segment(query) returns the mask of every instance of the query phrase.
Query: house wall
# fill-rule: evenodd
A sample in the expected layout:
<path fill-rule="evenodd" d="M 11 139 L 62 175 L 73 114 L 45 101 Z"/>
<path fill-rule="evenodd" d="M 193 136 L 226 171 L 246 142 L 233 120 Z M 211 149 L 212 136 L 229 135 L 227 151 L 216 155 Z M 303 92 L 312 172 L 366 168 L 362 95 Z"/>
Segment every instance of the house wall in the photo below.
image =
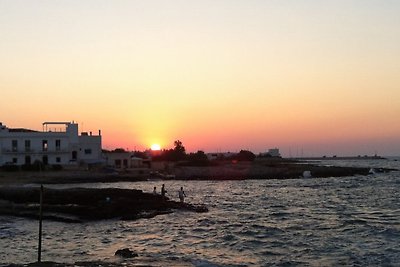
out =
<path fill-rule="evenodd" d="M 134 157 L 133 158 L 132 153 L 128 152 L 107 152 L 103 154 L 108 166 L 111 166 L 115 168 L 128 169 L 146 168 L 149 165 L 144 165 L 143 163 L 143 159 Z"/>
<path fill-rule="evenodd" d="M 20 165 L 32 163 L 38 160 L 44 163 L 53 164 L 73 164 L 79 161 L 101 161 L 101 136 L 84 136 L 81 138 L 78 134 L 78 125 L 73 123 L 68 123 L 65 131 L 58 132 L 44 131 L 43 132 L 22 130 L 11 130 L 0 124 L 0 165 L 9 164 Z M 91 153 L 85 153 L 85 149 L 90 149 Z"/>
<path fill-rule="evenodd" d="M 101 158 L 102 154 L 101 145 L 101 136 L 93 136 L 89 135 L 89 136 L 88 136 L 83 135 L 79 136 L 79 159 L 88 162 L 95 161 Z"/>
<path fill-rule="evenodd" d="M 127 152 L 110 152 L 104 154 L 106 159 L 107 165 L 110 166 L 117 168 L 130 168 L 130 162 L 131 154 Z"/>

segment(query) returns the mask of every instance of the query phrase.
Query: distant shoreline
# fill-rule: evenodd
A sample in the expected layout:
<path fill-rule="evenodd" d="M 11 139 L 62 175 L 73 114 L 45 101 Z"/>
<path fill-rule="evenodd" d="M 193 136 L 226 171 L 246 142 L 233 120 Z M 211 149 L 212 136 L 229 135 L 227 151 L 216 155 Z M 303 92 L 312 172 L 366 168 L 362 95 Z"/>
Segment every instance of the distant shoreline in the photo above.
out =
<path fill-rule="evenodd" d="M 324 156 L 320 157 L 294 157 L 289 159 L 298 160 L 341 160 L 387 160 L 387 158 L 386 157 L 376 156 L 335 156 L 326 157 L 328 156 Z"/>
<path fill-rule="evenodd" d="M 176 164 L 161 176 L 154 176 L 151 169 L 147 169 L 145 173 L 133 170 L 122 170 L 117 173 L 108 173 L 97 170 L 68 170 L 36 172 L 26 172 L 22 171 L 10 172 L 0 171 L 0 186 L 6 185 L 47 184 L 69 184 L 92 183 L 131 182 L 154 180 L 154 179 L 163 180 L 238 180 L 261 179 L 277 179 L 316 178 L 339 177 L 359 175 L 367 175 L 371 173 L 371 169 L 367 167 L 350 167 L 324 166 L 311 162 L 307 162 L 307 160 L 344 159 L 360 159 L 359 157 L 321 158 L 315 158 L 302 158 L 301 160 L 285 159 L 265 159 L 252 162 L 245 161 L 241 162 L 236 162 L 226 161 L 214 166 L 189 166 Z M 375 172 L 385 172 L 394 171 L 393 169 L 378 168 Z"/>

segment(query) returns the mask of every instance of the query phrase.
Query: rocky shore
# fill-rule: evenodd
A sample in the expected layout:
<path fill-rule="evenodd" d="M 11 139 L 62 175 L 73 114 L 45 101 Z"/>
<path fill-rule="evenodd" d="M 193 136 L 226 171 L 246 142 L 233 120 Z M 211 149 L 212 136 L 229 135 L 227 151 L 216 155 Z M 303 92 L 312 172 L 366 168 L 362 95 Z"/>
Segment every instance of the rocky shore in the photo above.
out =
<path fill-rule="evenodd" d="M 64 263 L 47 261 L 27 263 L 25 264 L 0 264 L 0 267 L 163 267 L 167 266 L 182 267 L 191 267 L 198 266 L 188 262 L 173 260 L 167 260 L 155 262 L 155 260 L 151 259 L 143 259 L 133 260 L 129 259 L 127 260 L 101 261 L 79 261 L 72 263 Z"/>
<path fill-rule="evenodd" d="M 204 206 L 178 202 L 164 199 L 159 195 L 154 195 L 149 193 L 145 193 L 140 190 L 118 189 L 114 188 L 100 189 L 75 188 L 69 189 L 54 189 L 44 188 L 43 201 L 43 219 L 75 223 L 76 222 L 110 219 L 133 220 L 141 218 L 151 218 L 157 215 L 169 213 L 176 209 L 197 212 L 206 212 L 209 210 Z M 26 187 L 0 187 L 0 215 L 6 215 L 31 218 L 38 218 L 39 203 L 40 195 L 40 188 Z"/>
<path fill-rule="evenodd" d="M 232 180 L 239 179 L 284 179 L 303 178 L 305 172 L 311 174 L 306 177 L 318 177 L 322 178 L 327 177 L 335 177 L 361 175 L 369 175 L 370 168 L 348 167 L 320 166 L 308 163 L 300 164 L 297 162 L 278 162 L 262 162 L 254 163 L 250 162 L 230 163 L 218 166 L 205 167 L 187 166 L 180 167 L 180 166 L 175 167 L 172 172 L 176 178 L 193 180 L 194 179 Z"/>

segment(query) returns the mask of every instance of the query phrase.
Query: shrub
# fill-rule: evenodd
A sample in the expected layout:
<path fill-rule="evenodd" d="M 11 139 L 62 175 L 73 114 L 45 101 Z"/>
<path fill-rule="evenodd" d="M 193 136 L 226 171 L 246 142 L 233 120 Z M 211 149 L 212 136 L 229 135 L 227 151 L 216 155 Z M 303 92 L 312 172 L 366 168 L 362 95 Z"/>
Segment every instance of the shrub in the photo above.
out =
<path fill-rule="evenodd" d="M 0 168 L 4 171 L 8 172 L 12 172 L 19 171 L 19 166 L 17 165 L 7 164 L 5 165 L 4 165 Z"/>

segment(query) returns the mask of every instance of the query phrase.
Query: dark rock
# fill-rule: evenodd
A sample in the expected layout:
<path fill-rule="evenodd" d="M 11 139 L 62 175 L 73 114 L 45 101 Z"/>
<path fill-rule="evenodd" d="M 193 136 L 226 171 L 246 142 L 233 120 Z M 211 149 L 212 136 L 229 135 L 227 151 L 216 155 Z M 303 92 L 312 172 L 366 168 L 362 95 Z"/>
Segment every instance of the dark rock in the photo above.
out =
<path fill-rule="evenodd" d="M 208 212 L 208 208 L 204 205 L 198 204 L 198 205 L 187 203 L 176 202 L 170 201 L 169 204 L 171 207 L 172 208 L 177 209 L 190 211 L 199 213 Z"/>
<path fill-rule="evenodd" d="M 55 189 L 45 188 L 43 199 L 43 218 L 46 219 L 67 222 L 76 222 L 93 220 L 114 219 L 133 220 L 143 218 L 151 218 L 158 215 L 172 212 L 171 209 L 176 209 L 187 210 L 197 212 L 204 212 L 204 209 L 188 204 L 181 205 L 181 203 L 173 201 L 164 201 L 161 196 L 143 192 L 139 190 L 118 189 L 114 188 L 102 189 L 73 188 L 71 189 Z M 0 187 L 0 215 L 12 215 L 22 217 L 37 218 L 39 207 L 39 188 L 19 187 Z"/>
<path fill-rule="evenodd" d="M 115 252 L 115 256 L 119 256 L 125 258 L 129 258 L 138 257 L 138 254 L 134 252 L 127 248 L 123 249 L 120 249 Z"/>

